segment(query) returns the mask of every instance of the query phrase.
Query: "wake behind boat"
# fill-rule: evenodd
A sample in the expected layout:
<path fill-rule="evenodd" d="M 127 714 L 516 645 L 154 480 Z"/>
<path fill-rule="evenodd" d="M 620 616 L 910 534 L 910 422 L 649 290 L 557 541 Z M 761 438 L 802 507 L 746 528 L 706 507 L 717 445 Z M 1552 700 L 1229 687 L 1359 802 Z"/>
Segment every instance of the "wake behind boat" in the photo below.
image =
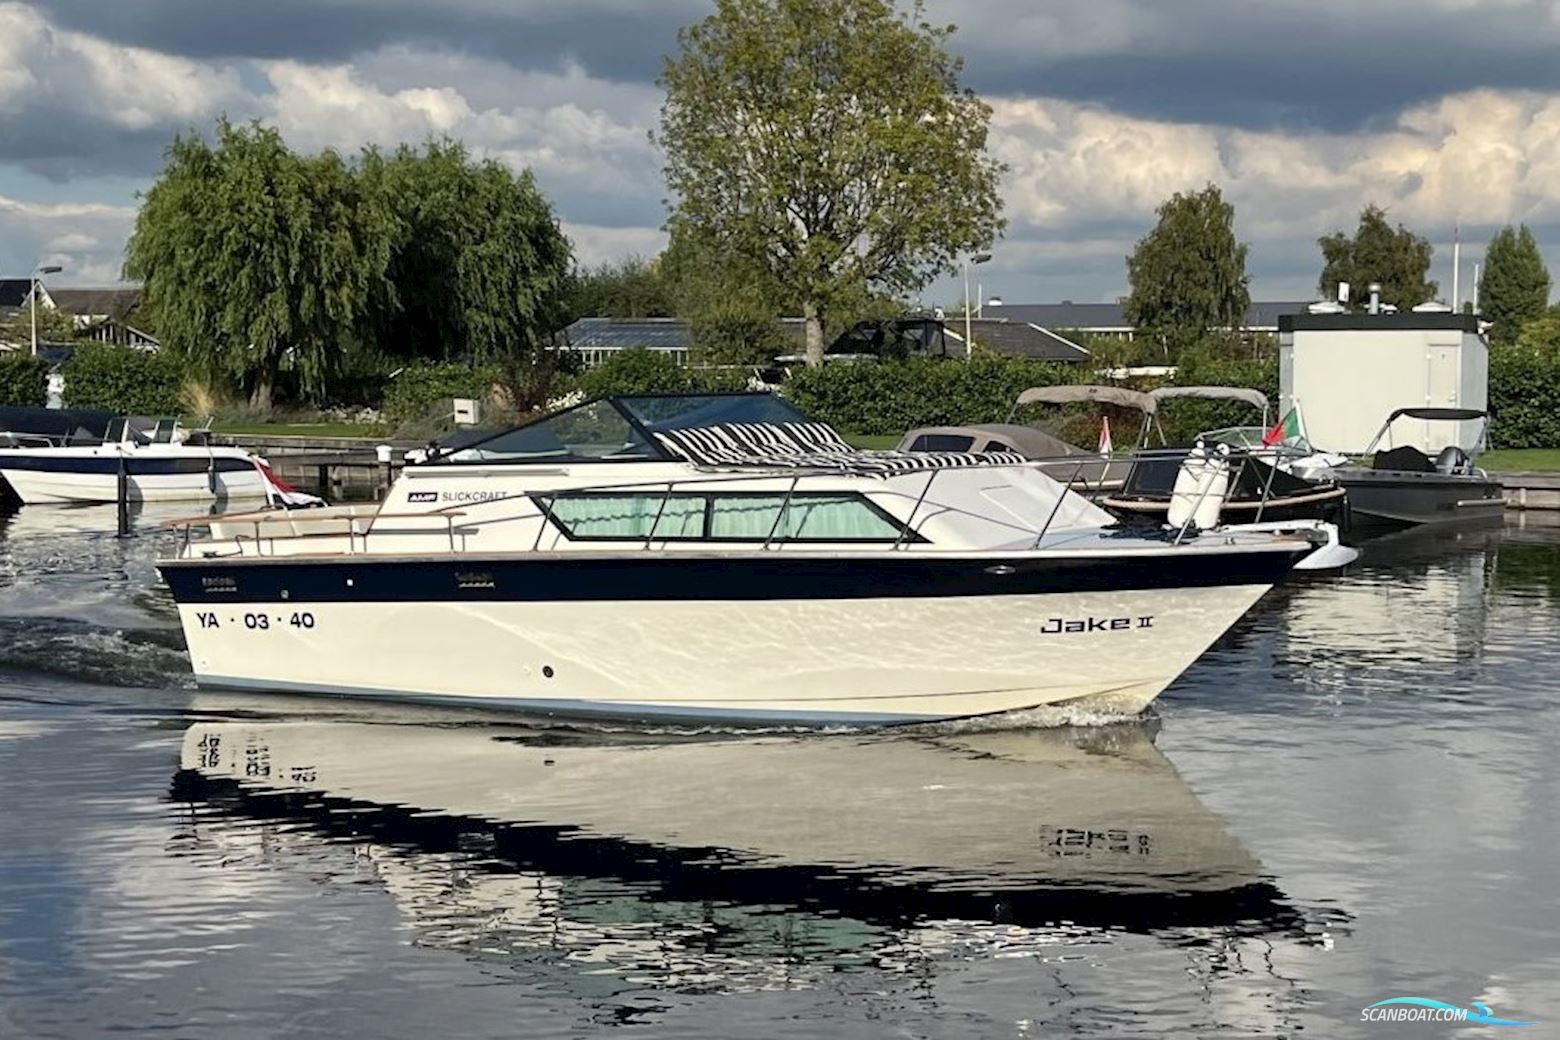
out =
<path fill-rule="evenodd" d="M 1352 558 L 1326 524 L 1197 533 L 1117 530 L 1111 516 L 1015 455 L 856 451 L 835 432 L 768 394 L 614 397 L 591 401 L 404 470 L 376 512 L 317 510 L 296 517 L 258 514 L 209 520 L 212 535 L 159 565 L 178 605 L 198 683 L 204 686 L 506 706 L 553 713 L 818 724 L 915 722 L 1056 704 L 1111 713 L 1138 713 L 1292 567 L 1332 565 Z"/>

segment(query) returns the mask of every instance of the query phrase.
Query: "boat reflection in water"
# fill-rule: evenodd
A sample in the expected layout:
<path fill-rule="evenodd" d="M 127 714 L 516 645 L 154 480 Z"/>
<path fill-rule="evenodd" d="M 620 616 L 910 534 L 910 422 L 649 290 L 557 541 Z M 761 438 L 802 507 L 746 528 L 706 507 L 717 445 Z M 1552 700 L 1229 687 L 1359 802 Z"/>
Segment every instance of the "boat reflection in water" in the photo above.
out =
<path fill-rule="evenodd" d="M 851 966 L 895 969 L 945 956 L 980 957 L 1090 943 L 1107 932 L 1168 933 L 1175 944 L 1204 948 L 1255 937 L 1321 942 L 1321 926 L 1287 904 L 1217 815 L 1204 807 L 1153 744 L 1154 723 L 1135 722 L 1103 728 L 895 734 L 633 739 L 513 726 L 285 720 L 199 722 L 186 731 L 173 798 L 195 804 L 194 832 L 224 859 L 295 860 L 315 877 L 321 844 L 353 846 L 355 870 L 368 869 L 388 889 L 419 943 L 473 955 L 575 968 L 661 987 L 753 988 L 797 984 Z"/>

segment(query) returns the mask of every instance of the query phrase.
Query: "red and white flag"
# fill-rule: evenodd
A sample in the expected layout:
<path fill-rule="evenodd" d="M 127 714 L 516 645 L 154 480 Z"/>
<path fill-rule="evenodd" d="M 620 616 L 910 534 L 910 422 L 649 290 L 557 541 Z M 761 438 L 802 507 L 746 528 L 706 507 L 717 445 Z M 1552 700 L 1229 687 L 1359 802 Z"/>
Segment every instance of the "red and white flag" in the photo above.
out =
<path fill-rule="evenodd" d="M 286 509 L 318 507 L 326 504 L 323 498 L 299 491 L 277 477 L 263 459 L 253 456 L 253 461 L 264 485 L 268 504 L 272 506 Z"/>
<path fill-rule="evenodd" d="M 1108 417 L 1102 416 L 1102 421 L 1098 445 L 1098 453 L 1102 455 L 1110 455 L 1113 450 Z"/>

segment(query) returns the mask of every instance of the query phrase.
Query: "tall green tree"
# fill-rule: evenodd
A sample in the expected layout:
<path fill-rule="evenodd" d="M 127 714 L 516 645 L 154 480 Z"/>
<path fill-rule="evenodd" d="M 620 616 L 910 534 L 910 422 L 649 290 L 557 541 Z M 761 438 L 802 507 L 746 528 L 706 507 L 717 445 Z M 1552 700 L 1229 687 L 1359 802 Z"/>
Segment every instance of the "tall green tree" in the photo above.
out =
<path fill-rule="evenodd" d="M 361 180 L 377 220 L 385 224 L 388 243 L 384 291 L 374 298 L 373 321 L 380 342 L 393 352 L 415 357 L 497 362 L 517 408 L 532 408 L 548 396 L 562 359 L 551 347 L 553 336 L 565 323 L 571 247 L 529 170 L 518 173 L 493 160 L 474 161 L 459 142 L 432 141 L 419 150 L 404 146 L 388 156 L 371 149 L 361 157 Z"/>
<path fill-rule="evenodd" d="M 1480 305 L 1485 318 L 1492 322 L 1491 342 L 1503 345 L 1515 342 L 1526 324 L 1544 317 L 1548 307 L 1551 279 L 1533 235 L 1525 224 L 1516 229 L 1508 225 L 1496 232 L 1487 249 L 1478 289 Z"/>
<path fill-rule="evenodd" d="M 826 319 L 874 291 L 908 294 L 954 266 L 961 254 L 987 247 L 1002 228 L 998 182 L 1003 168 L 985 153 L 990 107 L 958 84 L 962 63 L 945 49 L 953 28 L 927 24 L 920 2 L 902 14 L 891 0 L 717 0 L 714 14 L 680 32 L 680 51 L 666 60 L 660 82 L 666 92 L 657 139 L 666 152 L 666 179 L 675 197 L 670 225 L 716 242 L 771 284 L 765 291 L 798 302 L 805 322 L 808 361 L 821 364 Z"/>
<path fill-rule="evenodd" d="M 1247 246 L 1236 239 L 1233 206 L 1224 200 L 1219 188 L 1210 184 L 1201 191 L 1175 194 L 1158 208 L 1158 225 L 1137 244 L 1127 263 L 1130 292 L 1124 307 L 1128 321 L 1160 342 L 1168 355 L 1202 339 L 1212 329 L 1240 329 L 1250 304 L 1249 277 L 1246 272 Z"/>
<path fill-rule="evenodd" d="M 1362 311 L 1368 304 L 1367 286 L 1373 282 L 1381 285 L 1380 301 L 1406 311 L 1435 297 L 1439 283 L 1427 279 L 1434 249 L 1426 238 L 1416 235 L 1400 223 L 1394 230 L 1380 207 L 1370 203 L 1361 213 L 1358 226 L 1353 236 L 1341 231 L 1317 240 L 1325 262 L 1317 285 L 1324 299 L 1332 297 L 1341 281 L 1351 285 L 1351 307 Z"/>
<path fill-rule="evenodd" d="M 354 341 L 367 299 L 380 290 L 387 243 L 368 215 L 357 178 L 334 151 L 303 158 L 288 150 L 276 129 L 255 123 L 235 125 L 224 119 L 217 124 L 214 146 L 194 135 L 180 136 L 168 147 L 166 167 L 144 197 L 126 251 L 125 276 L 145 282 L 140 308 L 151 316 L 164 343 L 187 357 L 205 376 L 235 383 L 258 409 L 269 409 L 279 375 L 289 377 L 306 397 L 323 396 L 329 376 Z"/>
<path fill-rule="evenodd" d="M 634 255 L 615 262 L 605 262 L 596 267 L 577 269 L 570 275 L 567 306 L 570 319 L 586 317 L 605 317 L 625 319 L 674 317 L 676 311 L 673 292 L 660 262 Z"/>

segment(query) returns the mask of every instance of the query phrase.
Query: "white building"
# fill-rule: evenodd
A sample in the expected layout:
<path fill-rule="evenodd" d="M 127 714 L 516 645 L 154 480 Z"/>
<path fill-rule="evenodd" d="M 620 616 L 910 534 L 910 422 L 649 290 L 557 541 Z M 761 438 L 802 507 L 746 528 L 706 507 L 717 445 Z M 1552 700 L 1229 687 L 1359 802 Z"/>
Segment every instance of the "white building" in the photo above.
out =
<path fill-rule="evenodd" d="M 1389 415 L 1400 407 L 1488 409 L 1488 345 L 1475 315 L 1433 311 L 1383 314 L 1324 313 L 1290 314 L 1279 318 L 1280 380 L 1280 413 L 1296 405 L 1309 440 L 1318 447 L 1337 452 L 1363 452 Z M 1404 418 L 1393 424 L 1391 447 L 1411 445 L 1431 455 L 1452 442 L 1468 451 L 1476 448 L 1483 423 L 1427 421 Z"/>

